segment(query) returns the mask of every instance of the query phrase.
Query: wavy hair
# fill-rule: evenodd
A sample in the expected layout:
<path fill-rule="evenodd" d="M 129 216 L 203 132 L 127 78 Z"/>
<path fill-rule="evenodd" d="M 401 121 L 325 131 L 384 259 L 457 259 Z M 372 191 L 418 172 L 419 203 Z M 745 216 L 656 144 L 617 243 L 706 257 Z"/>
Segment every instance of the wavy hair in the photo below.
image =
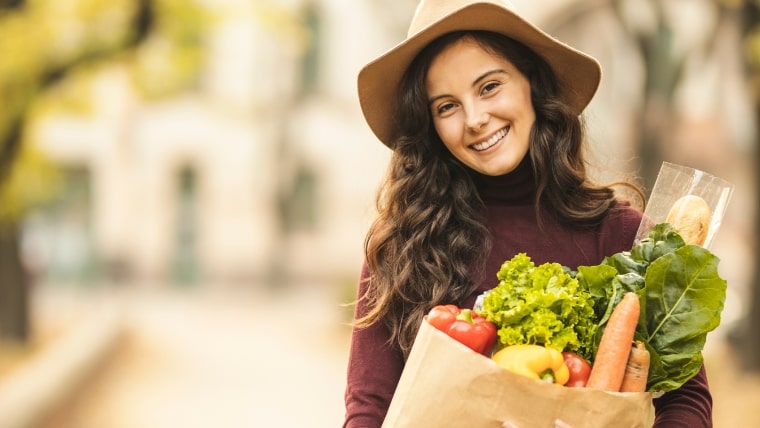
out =
<path fill-rule="evenodd" d="M 477 287 L 470 278 L 482 274 L 482 262 L 491 249 L 490 234 L 483 218 L 483 205 L 473 182 L 470 169 L 455 158 L 444 145 L 435 131 L 427 99 L 425 80 L 431 62 L 444 49 L 462 38 L 471 38 L 488 51 L 503 56 L 528 78 L 536 117 L 529 144 L 529 151 L 536 180 L 535 212 L 540 219 L 541 207 L 562 223 L 584 228 L 596 226 L 614 201 L 614 191 L 611 187 L 594 185 L 587 177 L 583 155 L 584 128 L 581 119 L 572 113 L 558 97 L 556 78 L 546 62 L 522 44 L 499 34 L 481 31 L 448 33 L 433 42 L 418 55 L 405 73 L 395 111 L 396 134 L 389 169 L 377 195 L 378 216 L 365 238 L 366 259 L 370 270 L 369 285 L 361 299 L 366 299 L 369 311 L 354 322 L 357 327 L 365 327 L 381 321 L 390 331 L 390 341 L 407 357 L 423 317 L 434 305 L 450 303 L 461 304 Z"/>

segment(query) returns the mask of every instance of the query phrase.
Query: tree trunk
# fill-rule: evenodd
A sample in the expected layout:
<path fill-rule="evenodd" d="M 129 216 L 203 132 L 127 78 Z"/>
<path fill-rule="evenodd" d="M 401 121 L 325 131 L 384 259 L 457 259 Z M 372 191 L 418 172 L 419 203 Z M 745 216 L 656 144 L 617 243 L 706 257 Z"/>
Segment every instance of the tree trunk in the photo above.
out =
<path fill-rule="evenodd" d="M 0 232 L 0 338 L 24 342 L 28 339 L 29 331 L 28 288 L 30 284 L 20 258 L 18 237 L 18 228 L 9 228 Z"/>
<path fill-rule="evenodd" d="M 754 257 L 751 293 L 749 301 L 749 310 L 742 329 L 742 339 L 739 344 L 739 349 L 742 355 L 742 365 L 744 370 L 751 371 L 760 371 L 760 250 L 754 250 Z M 756 191 L 756 200 L 754 234 L 754 243 L 760 242 L 760 187 Z M 758 168 L 760 168 L 760 151 L 755 145 L 755 149 L 754 170 L 757 175 Z M 755 100 L 755 107 L 756 123 L 760 123 L 760 100 Z"/>
<path fill-rule="evenodd" d="M 754 255 L 753 272 L 749 300 L 749 310 L 738 329 L 729 336 L 741 357 L 742 368 L 747 371 L 760 371 L 760 250 L 756 249 Z M 754 111 L 756 119 L 755 123 L 760 123 L 760 69 L 753 67 L 753 63 L 757 65 L 760 52 L 752 52 L 748 55 L 754 55 L 756 59 L 747 58 L 747 75 L 752 88 Z M 744 40 L 760 27 L 760 6 L 757 2 L 745 1 L 742 15 L 743 21 L 743 32 Z M 756 187 L 755 199 L 754 243 L 760 243 L 760 187 Z M 760 174 L 760 149 L 756 140 L 754 152 L 754 174 Z M 757 183 L 756 177 L 753 182 Z"/>
<path fill-rule="evenodd" d="M 751 276 L 750 291 L 748 298 L 749 305 L 748 310 L 735 329 L 729 332 L 728 337 L 729 342 L 739 355 L 742 370 L 750 372 L 760 372 L 760 251 L 754 250 L 753 272 Z M 754 243 L 760 242 L 760 187 L 757 187 L 755 196 Z M 754 173 L 758 176 L 760 165 L 760 151 L 756 143 L 754 155 Z M 756 119 L 755 123 L 760 123 L 760 100 L 755 95 L 754 106 Z M 753 182 L 757 183 L 757 177 Z"/>

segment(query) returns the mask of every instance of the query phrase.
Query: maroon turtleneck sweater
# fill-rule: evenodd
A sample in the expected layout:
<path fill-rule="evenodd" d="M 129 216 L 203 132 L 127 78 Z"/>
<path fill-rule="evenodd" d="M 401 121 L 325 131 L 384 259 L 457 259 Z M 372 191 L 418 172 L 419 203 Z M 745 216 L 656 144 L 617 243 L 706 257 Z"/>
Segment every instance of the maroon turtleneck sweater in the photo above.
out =
<path fill-rule="evenodd" d="M 472 307 L 477 296 L 497 284 L 496 273 L 503 262 L 520 252 L 526 253 L 535 263 L 556 262 L 574 269 L 582 265 L 597 265 L 606 256 L 631 248 L 642 214 L 622 201 L 611 208 L 599 226 L 592 230 L 580 230 L 559 224 L 545 211 L 541 217 L 543 229 L 539 228 L 533 205 L 535 187 L 530 163 L 526 161 L 510 174 L 498 177 L 490 177 L 474 173 L 477 189 L 485 204 L 487 222 L 493 236 L 493 248 L 487 256 L 486 278 L 473 278 L 479 285 L 478 289 L 463 302 L 455 302 L 464 307 Z M 354 329 L 351 340 L 345 397 L 346 413 L 344 428 L 377 428 L 381 426 L 404 366 L 403 354 L 395 347 L 388 345 L 389 334 L 386 328 L 379 323 L 365 329 Z M 697 375 L 678 390 L 670 392 L 655 400 L 656 418 L 654 427 L 711 427 L 712 401 L 704 368 Z M 357 295 L 362 296 L 370 284 L 365 280 L 369 273 L 365 263 Z M 356 308 L 356 315 L 366 314 L 368 308 L 360 302 Z"/>

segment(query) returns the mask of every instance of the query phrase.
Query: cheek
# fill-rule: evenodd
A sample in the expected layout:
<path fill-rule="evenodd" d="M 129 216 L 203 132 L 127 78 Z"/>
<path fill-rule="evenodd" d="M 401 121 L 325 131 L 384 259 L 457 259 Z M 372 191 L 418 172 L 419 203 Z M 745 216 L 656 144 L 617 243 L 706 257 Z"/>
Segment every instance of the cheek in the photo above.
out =
<path fill-rule="evenodd" d="M 525 95 L 525 100 L 523 105 L 524 105 L 526 121 L 530 123 L 531 129 L 535 121 L 536 115 L 535 110 L 532 104 L 532 101 L 530 97 L 530 92 L 528 91 Z"/>
<path fill-rule="evenodd" d="M 526 103 L 524 99 L 519 101 L 513 100 L 509 104 L 509 106 L 504 106 L 504 110 L 507 111 L 512 112 L 512 119 L 515 120 L 519 127 L 523 132 L 531 130 L 535 123 L 535 112 L 529 99 Z"/>
<path fill-rule="evenodd" d="M 533 129 L 535 125 L 536 119 L 535 113 L 531 110 L 530 112 L 526 114 L 524 121 L 525 121 L 527 131 L 530 133 Z"/>
<path fill-rule="evenodd" d="M 434 123 L 435 130 L 439 137 L 443 142 L 445 146 L 450 148 L 454 143 L 457 136 L 456 129 L 455 131 L 456 125 L 452 123 L 452 120 L 435 120 Z"/>

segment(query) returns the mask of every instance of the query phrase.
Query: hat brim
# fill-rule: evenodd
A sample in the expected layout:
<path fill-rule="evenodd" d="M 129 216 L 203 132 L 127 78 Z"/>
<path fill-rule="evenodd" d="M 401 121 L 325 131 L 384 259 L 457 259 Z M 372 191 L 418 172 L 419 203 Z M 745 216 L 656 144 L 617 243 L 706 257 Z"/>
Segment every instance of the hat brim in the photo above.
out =
<path fill-rule="evenodd" d="M 370 128 L 384 144 L 392 148 L 394 135 L 394 121 L 392 112 L 402 77 L 417 54 L 427 45 L 438 37 L 451 32 L 465 30 L 481 30 L 499 33 L 521 42 L 539 55 L 549 64 L 557 78 L 560 98 L 567 104 L 573 113 L 580 115 L 595 94 L 601 79 L 601 67 L 596 59 L 557 40 L 510 10 L 493 3 L 472 3 L 445 16 L 413 35 L 362 68 L 358 76 L 358 90 L 361 109 Z"/>

